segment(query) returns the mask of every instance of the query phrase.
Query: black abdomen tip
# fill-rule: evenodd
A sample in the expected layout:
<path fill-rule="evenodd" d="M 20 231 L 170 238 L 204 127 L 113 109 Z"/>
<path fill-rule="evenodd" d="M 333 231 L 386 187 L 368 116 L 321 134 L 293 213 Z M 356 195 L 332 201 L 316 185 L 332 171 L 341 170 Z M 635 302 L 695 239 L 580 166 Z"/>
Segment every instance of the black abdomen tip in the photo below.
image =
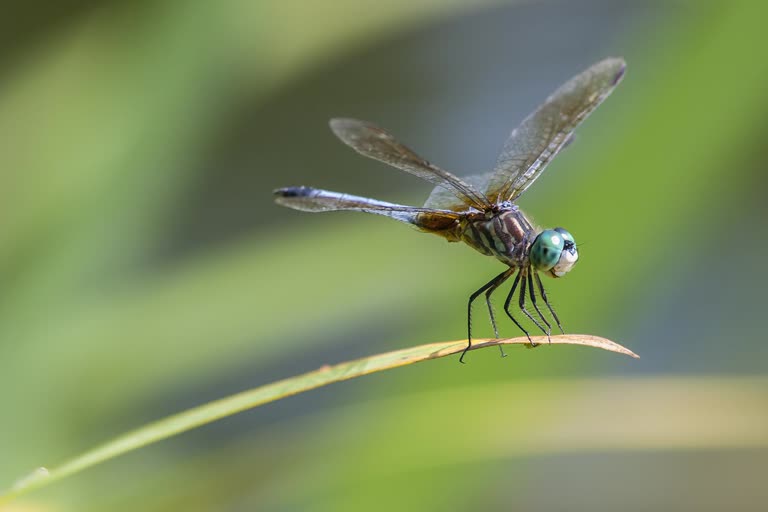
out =
<path fill-rule="evenodd" d="M 617 72 L 614 77 L 611 85 L 614 86 L 618 84 L 620 82 L 624 75 L 626 70 L 626 63 L 622 60 L 621 59 L 621 64 L 618 71 Z"/>
<path fill-rule="evenodd" d="M 311 191 L 314 190 L 309 187 L 301 186 L 296 187 L 288 187 L 274 190 L 273 193 L 274 195 L 282 197 L 302 197 L 310 195 Z"/>

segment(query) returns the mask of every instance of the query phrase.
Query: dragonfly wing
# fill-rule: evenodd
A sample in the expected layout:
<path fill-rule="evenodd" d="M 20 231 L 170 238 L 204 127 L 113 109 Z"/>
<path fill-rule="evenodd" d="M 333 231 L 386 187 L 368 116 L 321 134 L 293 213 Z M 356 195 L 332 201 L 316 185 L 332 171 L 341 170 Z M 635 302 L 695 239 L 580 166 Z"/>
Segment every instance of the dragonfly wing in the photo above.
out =
<path fill-rule="evenodd" d="M 399 142 L 388 132 L 370 123 L 354 119 L 342 118 L 335 118 L 330 121 L 330 126 L 335 135 L 346 144 L 362 155 L 388 164 L 399 169 L 419 177 L 445 190 L 459 200 L 464 210 L 468 205 L 479 210 L 484 210 L 490 207 L 488 199 L 476 189 L 451 173 L 434 165 Z"/>
<path fill-rule="evenodd" d="M 456 205 L 456 198 L 447 193 L 443 188 L 436 187 L 431 194 L 425 203 L 424 207 L 437 208 L 443 208 L 449 210 L 455 210 L 461 205 Z M 489 184 L 496 175 L 495 171 L 466 177 L 463 179 L 469 184 L 479 190 L 489 190 Z M 565 141 L 560 150 L 564 149 L 570 145 L 575 139 L 573 131 Z"/>
<path fill-rule="evenodd" d="M 306 187 L 290 187 L 274 190 L 276 203 L 297 210 L 311 212 L 342 211 L 340 210 L 358 211 L 385 216 L 406 223 L 411 224 L 426 231 L 440 231 L 450 229 L 456 226 L 456 222 L 462 214 L 452 211 L 405 206 L 347 194 Z"/>
<path fill-rule="evenodd" d="M 424 205 L 425 208 L 435 208 L 456 211 L 460 211 L 466 208 L 466 204 L 460 201 L 452 194 L 443 187 L 435 187 L 426 201 Z M 476 175 L 468 176 L 464 178 L 465 182 L 477 190 L 484 190 L 487 186 L 489 180 L 493 173 L 487 173 Z"/>
<path fill-rule="evenodd" d="M 485 177 L 487 185 L 481 189 L 492 203 L 499 203 L 507 200 L 514 201 L 536 180 L 554 156 L 573 140 L 573 131 L 598 105 L 604 101 L 622 79 L 626 64 L 622 58 L 609 58 L 595 64 L 566 82 L 551 95 L 512 132 L 499 155 L 494 171 Z"/>

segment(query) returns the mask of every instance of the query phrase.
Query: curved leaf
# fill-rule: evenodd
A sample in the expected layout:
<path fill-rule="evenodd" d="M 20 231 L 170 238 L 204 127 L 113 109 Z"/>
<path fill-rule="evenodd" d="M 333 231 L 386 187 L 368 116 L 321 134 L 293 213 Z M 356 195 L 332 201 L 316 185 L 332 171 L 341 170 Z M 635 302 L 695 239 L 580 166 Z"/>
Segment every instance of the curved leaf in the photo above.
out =
<path fill-rule="evenodd" d="M 255 388 L 193 408 L 150 424 L 128 433 L 93 449 L 53 469 L 38 468 L 31 474 L 17 481 L 9 492 L 0 497 L 0 503 L 32 490 L 128 452 L 231 415 L 274 401 L 330 384 L 377 372 L 461 353 L 467 345 L 465 340 L 422 345 L 363 358 L 333 365 L 327 365 L 313 371 Z M 590 346 L 639 358 L 634 352 L 610 340 L 590 335 L 562 335 L 550 337 L 534 337 L 533 341 L 539 346 L 546 346 L 550 344 L 565 344 Z M 471 350 L 506 344 L 530 345 L 528 338 L 519 337 L 508 339 L 476 339 Z"/>

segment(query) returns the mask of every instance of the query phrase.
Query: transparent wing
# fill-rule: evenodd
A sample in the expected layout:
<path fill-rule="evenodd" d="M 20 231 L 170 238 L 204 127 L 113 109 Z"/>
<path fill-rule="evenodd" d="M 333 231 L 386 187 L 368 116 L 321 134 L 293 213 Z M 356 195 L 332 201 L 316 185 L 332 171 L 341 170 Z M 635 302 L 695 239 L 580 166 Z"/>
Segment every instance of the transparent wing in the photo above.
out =
<path fill-rule="evenodd" d="M 370 158 L 375 159 L 421 178 L 445 190 L 452 196 L 450 203 L 460 205 L 461 209 L 465 209 L 470 206 L 480 210 L 490 208 L 491 204 L 485 196 L 477 190 L 451 173 L 432 164 L 428 161 L 397 141 L 390 133 L 368 122 L 345 118 L 338 118 L 330 120 L 330 127 L 336 136 L 359 153 Z M 454 201 L 459 198 L 459 202 Z"/>
<path fill-rule="evenodd" d="M 435 208 L 456 211 L 460 211 L 467 208 L 466 203 L 460 201 L 451 193 L 442 187 L 435 187 L 427 199 L 424 204 L 424 208 Z M 468 176 L 463 178 L 466 183 L 477 190 L 483 190 L 487 188 L 487 185 L 492 173 Z"/>
<path fill-rule="evenodd" d="M 479 187 L 491 202 L 498 203 L 508 200 L 514 201 L 536 180 L 554 156 L 572 140 L 572 132 L 613 90 L 623 77 L 626 63 L 620 58 L 609 58 L 599 62 L 572 78 L 553 93 L 511 133 L 500 154 L 493 172 L 479 177 L 474 182 L 483 186 Z"/>
<path fill-rule="evenodd" d="M 453 211 L 405 206 L 347 194 L 306 187 L 290 187 L 275 190 L 276 202 L 281 205 L 297 210 L 311 212 L 319 212 L 349 210 L 381 215 L 431 231 L 439 231 L 453 227 L 462 214 Z"/>

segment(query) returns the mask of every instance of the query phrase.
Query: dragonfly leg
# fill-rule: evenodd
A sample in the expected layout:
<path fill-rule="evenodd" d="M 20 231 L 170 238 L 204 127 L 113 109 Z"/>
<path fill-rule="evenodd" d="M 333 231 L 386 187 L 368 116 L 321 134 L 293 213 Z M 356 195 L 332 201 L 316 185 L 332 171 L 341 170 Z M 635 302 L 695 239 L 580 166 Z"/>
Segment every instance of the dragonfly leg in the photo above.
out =
<path fill-rule="evenodd" d="M 564 334 L 564 331 L 561 325 L 560 321 L 552 307 L 549 302 L 542 282 L 538 273 L 534 272 L 534 276 L 535 276 L 540 293 L 544 301 L 556 323 L 562 334 Z"/>
<path fill-rule="evenodd" d="M 546 330 L 542 326 L 528 311 L 525 306 L 526 288 L 526 284 L 528 280 L 527 271 L 521 269 L 522 277 L 520 292 L 519 297 L 519 307 L 522 312 L 542 331 L 546 334 Z M 536 347 L 536 344 L 532 342 L 531 345 Z"/>
<path fill-rule="evenodd" d="M 499 335 L 495 318 L 494 310 L 491 301 L 491 295 L 504 281 L 506 278 L 497 282 L 489 288 L 485 292 L 486 303 L 488 308 L 489 314 L 495 337 L 495 338 L 499 339 Z M 506 355 L 501 344 L 498 345 L 502 357 L 506 357 Z"/>
<path fill-rule="evenodd" d="M 536 272 L 529 267 L 529 274 L 528 285 L 529 293 L 533 306 L 539 317 L 546 326 L 546 334 L 550 343 L 552 342 L 550 338 L 552 327 L 546 318 L 542 313 L 537 304 L 537 299 L 535 293 L 534 284 L 534 280 L 533 273 Z"/>
<path fill-rule="evenodd" d="M 505 301 L 504 310 L 508 316 L 515 324 L 525 335 L 531 341 L 530 336 L 528 332 L 514 317 L 510 311 L 509 307 L 518 285 L 521 277 L 521 272 L 518 272 L 514 280 L 510 291 Z"/>
<path fill-rule="evenodd" d="M 506 280 L 515 269 L 508 269 L 495 277 L 471 295 L 468 302 L 467 326 L 468 334 L 468 342 L 466 347 L 460 357 L 460 363 L 464 363 L 463 359 L 467 352 L 472 346 L 472 339 L 471 330 L 472 324 L 471 320 L 472 312 L 472 304 L 477 297 L 488 290 L 494 290 Z M 492 322 L 496 332 L 495 318 L 494 320 L 492 315 Z"/>

